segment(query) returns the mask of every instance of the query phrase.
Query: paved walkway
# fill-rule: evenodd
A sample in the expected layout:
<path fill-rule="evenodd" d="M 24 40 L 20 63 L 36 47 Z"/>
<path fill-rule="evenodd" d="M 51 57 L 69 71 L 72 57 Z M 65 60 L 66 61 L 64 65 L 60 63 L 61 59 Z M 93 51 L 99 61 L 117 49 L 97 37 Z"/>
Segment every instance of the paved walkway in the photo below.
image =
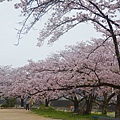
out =
<path fill-rule="evenodd" d="M 0 109 L 0 120 L 59 120 L 57 119 L 46 118 L 32 113 L 33 112 L 27 111 L 24 109 Z"/>

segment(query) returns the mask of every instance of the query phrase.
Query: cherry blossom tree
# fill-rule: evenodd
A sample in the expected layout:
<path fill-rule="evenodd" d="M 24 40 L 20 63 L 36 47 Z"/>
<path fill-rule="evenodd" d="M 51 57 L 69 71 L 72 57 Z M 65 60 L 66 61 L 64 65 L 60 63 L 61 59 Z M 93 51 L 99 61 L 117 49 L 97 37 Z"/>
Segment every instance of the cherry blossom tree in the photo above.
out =
<path fill-rule="evenodd" d="M 114 45 L 119 67 L 120 67 L 120 62 L 118 44 L 117 36 L 119 36 L 120 34 L 119 32 L 120 24 L 119 16 L 120 4 L 119 0 L 98 0 L 100 1 L 92 0 L 84 0 L 86 1 L 80 0 L 75 0 L 77 1 L 69 0 L 54 0 L 34 1 L 32 0 L 28 1 L 24 0 L 19 3 L 15 4 L 15 9 L 21 8 L 22 10 L 23 15 L 27 17 L 23 23 L 23 25 L 21 29 L 18 34 L 23 34 L 21 33 L 25 31 L 25 33 L 29 31 L 36 22 L 42 17 L 48 13 L 52 15 L 51 16 L 46 23 L 43 29 L 40 33 L 38 40 L 38 46 L 40 46 L 43 41 L 48 37 L 50 36 L 50 39 L 48 43 L 51 43 L 58 39 L 59 37 L 77 25 L 83 22 L 91 22 L 94 26 L 96 30 L 97 31 L 102 33 L 105 41 L 106 39 L 112 38 Z M 32 22 L 29 23 L 29 18 L 30 20 L 32 16 Z"/>
<path fill-rule="evenodd" d="M 108 107 L 114 104 L 115 106 L 116 100 L 116 95 L 117 95 L 115 90 L 114 89 L 110 87 L 106 87 L 102 86 L 102 87 L 96 89 L 100 89 L 98 90 L 102 92 L 99 92 L 95 91 L 97 95 L 95 102 L 97 106 L 98 104 L 99 108 L 103 109 L 102 110 L 102 114 L 105 114 L 106 116 L 108 109 Z"/>
<path fill-rule="evenodd" d="M 9 79 L 11 75 L 12 70 L 11 66 L 0 66 L 0 92 L 3 97 L 5 94 L 4 88 L 5 88 L 11 84 L 11 79 Z"/>
<path fill-rule="evenodd" d="M 89 78 L 87 78 L 87 80 L 86 84 L 89 83 L 90 83 L 90 78 L 91 80 L 95 80 L 95 76 L 96 76 L 98 80 L 94 83 L 94 81 L 92 84 L 96 84 L 97 83 L 99 84 L 103 83 L 107 84 L 105 83 L 111 84 L 111 82 L 114 81 L 112 84 L 114 84 L 115 81 L 117 82 L 115 78 L 109 75 L 112 74 L 114 75 L 114 72 L 112 72 L 116 69 L 118 71 L 116 68 L 117 68 L 116 63 L 117 62 L 115 58 L 114 53 L 113 44 L 112 47 L 110 42 L 108 42 L 104 43 L 104 47 L 102 46 L 101 41 L 95 41 L 97 42 L 96 45 L 93 46 L 93 45 L 90 47 L 88 44 L 88 46 L 87 45 L 85 50 L 87 50 L 87 47 L 88 49 L 89 47 L 89 51 L 88 50 L 86 55 L 81 54 L 84 56 L 85 55 L 86 56 L 86 58 L 90 55 L 93 57 L 89 57 L 89 60 L 85 61 L 82 60 L 82 63 L 81 60 L 80 63 L 76 64 L 78 70 L 76 71 L 80 72 L 84 71 L 82 72 L 84 73 L 85 71 L 83 70 L 87 69 L 90 70 L 85 72 L 90 75 L 89 76 Z M 80 70 L 80 65 L 79 64 L 82 64 L 83 61 L 85 63 L 83 64 L 85 68 L 82 67 L 82 70 L 83 71 Z M 95 74 L 95 75 L 94 77 L 92 73 L 92 79 L 90 77 L 91 76 L 90 72 L 96 73 Z M 77 54 L 77 50 L 72 56 L 72 58 Z M 112 96 L 111 94 L 111 97 L 109 97 L 107 101 L 104 101 L 107 102 L 108 100 L 108 103 L 110 99 Z M 79 55 L 80 58 L 77 58 L 80 60 L 81 57 L 79 54 L 77 57 L 76 55 L 76 59 Z M 98 46 L 99 46 L 99 48 L 95 51 L 97 45 Z M 75 45 L 75 49 L 76 47 L 79 52 L 80 48 L 79 47 L 78 49 Z M 83 51 L 84 48 L 85 47 L 81 47 Z M 114 76 L 119 77 L 117 74 Z M 119 88 L 120 84 L 119 86 L 118 84 L 118 90 Z M 64 53 L 64 57 L 65 59 L 65 55 Z M 84 79 L 86 79 L 85 77 L 84 75 Z M 68 54 L 69 53 L 65 54 L 68 55 Z M 106 70 L 107 72 L 107 73 L 105 72 Z M 79 65 L 79 67 L 77 66 L 78 65 Z M 105 91 L 107 90 L 106 88 Z M 100 49 L 100 45 L 101 47 Z M 91 50 L 90 48 L 92 48 Z M 74 60 L 76 61 L 78 60 Z M 73 51 L 73 48 L 72 49 Z M 92 54 L 94 55 L 91 55 Z M 119 80 L 118 81 L 119 83 Z M 90 109 L 90 106 L 89 107 Z"/>
<path fill-rule="evenodd" d="M 109 0 L 98 0 L 100 1 L 92 0 L 84 0 L 86 1 L 80 0 L 75 0 L 77 1 L 69 0 L 62 0 L 64 1 L 58 0 L 54 0 L 36 1 L 29 0 L 31 1 L 29 1 L 24 0 L 19 3 L 15 4 L 15 8 L 21 8 L 22 10 L 23 15 L 27 17 L 23 23 L 23 25 L 21 29 L 18 34 L 23 34 L 21 33 L 25 31 L 25 33 L 29 31 L 32 27 L 38 20 L 49 12 L 51 15 L 50 20 L 49 18 L 47 22 L 44 27 L 44 28 L 40 33 L 38 40 L 38 46 L 40 46 L 43 41 L 48 37 L 50 36 L 50 39 L 48 43 L 51 43 L 58 39 L 59 37 L 77 25 L 83 22 L 91 22 L 94 26 L 96 30 L 97 31 L 102 33 L 104 37 L 105 40 L 112 38 L 115 48 L 115 52 L 117 57 L 119 68 L 120 66 L 120 62 L 118 44 L 117 36 L 119 36 L 120 35 L 119 31 L 120 25 L 119 26 L 120 21 L 118 16 L 120 8 L 120 4 L 119 0 L 113 0 L 115 1 Z M 32 16 L 32 22 L 29 23 L 29 18 L 31 19 Z"/>
<path fill-rule="evenodd" d="M 9 81 L 9 85 L 5 86 L 4 90 L 4 94 L 7 96 L 21 96 L 21 98 L 25 98 L 29 96 L 33 96 L 31 97 L 35 99 L 40 99 L 44 101 L 44 103 L 47 99 L 47 102 L 52 100 L 57 99 L 63 96 L 69 96 L 73 93 L 76 93 L 78 89 L 80 89 L 86 91 L 85 97 L 87 102 L 85 103 L 89 103 L 88 105 L 86 104 L 86 112 L 90 113 L 90 109 L 87 109 L 89 105 L 92 107 L 92 101 L 94 96 L 93 92 L 93 88 L 97 88 L 94 90 L 97 91 L 100 95 L 101 90 L 96 89 L 102 86 L 108 86 L 116 89 L 116 94 L 119 94 L 119 88 L 120 84 L 119 77 L 119 69 L 116 63 L 117 63 L 117 58 L 116 58 L 113 44 L 109 41 L 103 42 L 102 38 L 98 40 L 92 39 L 94 40 L 90 43 L 81 43 L 77 45 L 71 46 L 68 47 L 67 50 L 62 51 L 57 54 L 55 54 L 45 60 L 34 62 L 30 60 L 28 65 L 25 66 L 21 68 L 13 70 L 9 73 L 9 77 L 4 75 L 4 79 Z M 76 104 L 78 100 L 76 96 L 72 96 L 74 97 L 75 104 Z M 105 91 L 108 89 L 104 89 Z"/>
<path fill-rule="evenodd" d="M 15 4 L 15 8 L 22 8 L 22 12 L 24 16 L 28 15 L 27 16 L 25 20 L 21 29 L 18 34 L 21 35 L 23 31 L 24 33 L 28 32 L 37 21 L 47 13 L 51 14 L 51 18 L 49 18 L 43 29 L 40 33 L 38 40 L 38 46 L 40 46 L 46 38 L 50 36 L 50 39 L 48 43 L 51 43 L 58 39 L 59 37 L 77 25 L 83 22 L 91 22 L 94 26 L 96 30 L 97 31 L 102 33 L 105 41 L 108 39 L 112 38 L 113 44 L 114 42 L 115 52 L 117 58 L 119 69 L 120 71 L 120 57 L 117 38 L 120 34 L 120 24 L 120 20 L 118 15 L 120 10 L 120 4 L 119 0 L 98 0 L 100 1 L 92 0 L 75 0 L 77 1 L 71 0 L 55 0 L 35 1 L 31 1 L 33 0 L 27 1 L 26 0 L 19 3 Z M 116 116 L 120 116 L 120 112 L 116 112 Z M 32 16 L 32 22 L 29 22 L 29 18 L 31 18 Z M 118 99 L 120 99 L 120 95 L 119 94 Z"/>
<path fill-rule="evenodd" d="M 89 21 L 93 24 L 94 24 L 96 30 L 99 32 L 103 33 L 103 34 L 106 38 L 108 37 L 112 37 L 112 38 L 118 35 L 119 35 L 119 19 L 118 15 L 119 11 L 119 4 L 120 4 L 118 0 L 113 0 L 115 1 L 109 0 L 101 0 L 97 1 L 89 0 L 82 1 L 84 0 L 75 0 L 77 1 L 69 0 L 47 0 L 41 1 L 43 0 L 37 1 L 30 0 L 28 1 L 24 0 L 19 3 L 15 4 L 15 7 L 16 9 L 21 8 L 22 10 L 23 15 L 27 17 L 23 23 L 22 29 L 19 32 L 20 35 L 23 32 L 28 32 L 37 21 L 42 17 L 48 13 L 51 15 L 51 16 L 46 23 L 43 30 L 40 32 L 40 36 L 38 40 L 38 45 L 40 45 L 44 40 L 45 39 L 52 34 L 51 38 L 49 41 L 49 43 L 53 42 L 57 39 L 62 35 L 72 28 L 79 24 L 83 22 L 89 22 Z M 31 23 L 29 20 L 30 18 L 32 21 Z"/>
<path fill-rule="evenodd" d="M 118 78 L 115 75 L 119 76 L 120 66 L 120 59 L 119 46 L 120 26 L 119 11 L 120 13 L 120 1 L 118 0 L 97 0 L 99 1 L 93 0 L 43 0 L 45 1 L 39 0 L 34 1 L 32 0 L 23 0 L 19 3 L 15 4 L 15 9 L 21 8 L 21 13 L 26 17 L 24 21 L 23 22 L 22 27 L 18 32 L 18 39 L 21 39 L 20 38 L 23 33 L 27 33 L 35 24 L 38 20 L 45 16 L 48 12 L 51 16 L 46 23 L 44 27 L 40 32 L 37 45 L 39 46 L 43 43 L 46 38 L 50 37 L 48 44 L 52 43 L 65 33 L 67 32 L 74 27 L 80 24 L 81 23 L 91 23 L 93 24 L 96 31 L 102 33 L 102 38 L 104 41 L 103 43 L 108 40 L 112 40 L 114 45 L 114 49 L 117 61 L 117 70 L 118 75 L 115 72 L 115 70 L 113 70 L 114 73 L 112 77 Z M 100 76 L 100 74 L 105 76 L 105 74 L 111 74 L 109 70 L 104 69 L 103 73 L 99 72 L 96 74 L 95 70 L 99 71 L 98 70 L 96 66 L 93 66 L 92 70 L 90 64 L 84 64 L 84 67 L 88 73 L 88 71 L 92 71 L 91 75 L 96 76 L 97 80 L 97 81 L 101 82 L 100 78 L 102 78 L 102 76 Z M 120 105 L 120 95 L 119 93 L 117 97 L 118 99 L 118 108 L 116 108 L 116 117 L 120 117 L 120 109 L 119 111 Z M 110 82 L 110 78 L 109 77 L 109 82 L 102 82 L 102 85 L 106 86 L 111 85 L 115 87 L 116 85 L 116 81 L 114 81 L 114 84 L 108 83 Z M 86 61 L 91 63 L 93 63 L 89 61 L 94 60 L 93 59 Z M 107 75 L 103 80 L 107 79 L 108 81 Z M 103 62 L 106 62 L 105 58 Z M 89 79 L 90 75 L 86 77 L 87 78 L 88 77 Z M 102 58 L 99 59 L 103 59 L 103 56 Z M 75 65 L 74 68 L 76 68 Z M 98 76 L 99 73 L 99 78 Z"/>
<path fill-rule="evenodd" d="M 114 51 L 112 46 L 110 42 L 106 42 L 100 47 L 95 51 L 94 50 L 96 47 L 101 45 L 102 41 L 95 41 L 95 44 L 89 45 L 83 44 L 83 43 L 77 46 L 73 46 L 68 49 L 67 51 L 63 51 L 56 55 L 56 54 L 50 58 L 49 58 L 44 61 L 40 61 L 36 63 L 32 61 L 30 61 L 29 65 L 25 68 L 28 74 L 29 81 L 25 84 L 29 84 L 29 88 L 31 92 L 31 94 L 35 95 L 36 94 L 43 97 L 42 99 L 47 98 L 47 96 L 51 95 L 51 90 L 54 94 L 54 91 L 67 90 L 67 91 L 71 90 L 72 91 L 70 92 L 78 90 L 75 88 L 84 87 L 93 87 L 108 86 L 113 87 L 118 89 L 119 87 L 119 75 L 117 76 L 116 72 L 118 71 L 118 67 L 116 66 L 116 62 L 117 62 L 116 58 L 114 55 Z M 56 96 L 60 96 L 56 93 L 55 92 Z M 118 84 L 115 83 L 117 82 Z"/>

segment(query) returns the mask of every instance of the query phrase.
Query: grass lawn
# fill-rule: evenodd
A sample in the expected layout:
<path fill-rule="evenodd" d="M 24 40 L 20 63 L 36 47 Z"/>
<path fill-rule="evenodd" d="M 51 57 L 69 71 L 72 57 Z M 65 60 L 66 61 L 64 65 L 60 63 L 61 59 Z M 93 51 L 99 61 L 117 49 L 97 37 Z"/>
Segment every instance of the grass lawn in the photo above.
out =
<path fill-rule="evenodd" d="M 58 111 L 50 107 L 44 107 L 42 106 L 38 109 L 32 109 L 32 113 L 33 112 L 42 116 L 56 119 L 69 120 L 93 120 L 92 117 L 92 115 L 87 116 L 83 115 L 74 115 L 70 112 Z"/>

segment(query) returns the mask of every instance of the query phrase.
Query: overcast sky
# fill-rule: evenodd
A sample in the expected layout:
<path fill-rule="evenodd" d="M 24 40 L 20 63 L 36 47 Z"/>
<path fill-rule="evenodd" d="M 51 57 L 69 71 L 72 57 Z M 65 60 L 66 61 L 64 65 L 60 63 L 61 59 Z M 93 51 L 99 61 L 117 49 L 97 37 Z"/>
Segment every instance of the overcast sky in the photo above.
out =
<path fill-rule="evenodd" d="M 31 59 L 34 61 L 42 60 L 46 58 L 48 58 L 46 57 L 52 54 L 50 53 L 57 53 L 55 52 L 64 49 L 65 44 L 66 45 L 71 45 L 76 44 L 77 40 L 79 42 L 84 40 L 90 40 L 90 38 L 99 36 L 92 27 L 88 24 L 86 25 L 82 24 L 71 30 L 71 31 L 60 38 L 59 41 L 55 42 L 52 46 L 47 46 L 45 43 L 42 47 L 38 47 L 36 46 L 37 42 L 37 38 L 39 34 L 39 30 L 32 30 L 20 40 L 20 44 L 17 46 L 13 45 L 17 43 L 17 31 L 14 29 L 18 27 L 18 22 L 22 21 L 21 20 L 20 16 L 20 10 L 15 10 L 12 2 L 3 2 L 1 3 L 0 4 L 0 65 L 12 65 L 12 67 L 21 67 L 28 63 L 27 60 Z M 36 24 L 38 25 L 37 28 L 43 26 L 41 22 L 40 24 Z"/>

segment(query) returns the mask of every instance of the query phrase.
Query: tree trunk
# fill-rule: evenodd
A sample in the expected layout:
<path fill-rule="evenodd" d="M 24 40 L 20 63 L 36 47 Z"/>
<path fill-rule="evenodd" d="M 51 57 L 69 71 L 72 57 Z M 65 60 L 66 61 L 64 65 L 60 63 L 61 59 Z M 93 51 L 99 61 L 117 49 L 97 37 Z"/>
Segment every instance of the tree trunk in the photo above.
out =
<path fill-rule="evenodd" d="M 107 113 L 108 104 L 107 97 L 107 93 L 103 93 L 104 98 L 102 108 L 102 114 L 106 115 Z"/>
<path fill-rule="evenodd" d="M 48 107 L 49 103 L 48 99 L 45 99 L 45 107 Z"/>
<path fill-rule="evenodd" d="M 85 115 L 87 115 L 91 114 L 92 108 L 92 104 L 94 99 L 94 95 L 90 94 L 88 98 L 86 100 L 86 110 L 84 112 Z"/>
<path fill-rule="evenodd" d="M 74 112 L 77 112 L 78 114 L 79 110 L 79 102 L 75 96 L 74 99 Z"/>
<path fill-rule="evenodd" d="M 115 112 L 115 116 L 116 118 L 120 118 L 120 94 L 118 94 L 117 97 L 117 102 Z"/>
<path fill-rule="evenodd" d="M 102 114 L 106 115 L 107 114 L 107 110 L 108 108 L 107 103 L 104 102 L 104 104 L 102 108 Z"/>
<path fill-rule="evenodd" d="M 89 115 L 91 113 L 92 107 L 92 100 L 87 100 L 86 103 L 86 109 L 84 113 L 85 115 Z"/>
<path fill-rule="evenodd" d="M 25 99 L 21 98 L 21 107 L 24 107 L 24 100 Z"/>
<path fill-rule="evenodd" d="M 120 51 L 119 50 L 117 38 L 115 34 L 112 26 L 110 21 L 109 20 L 107 15 L 106 19 L 108 23 L 110 30 L 111 35 L 113 39 L 113 43 L 115 48 L 115 53 L 117 58 L 119 70 L 120 72 Z M 117 103 L 115 113 L 115 117 L 116 117 L 120 118 L 120 93 L 117 97 Z"/>

